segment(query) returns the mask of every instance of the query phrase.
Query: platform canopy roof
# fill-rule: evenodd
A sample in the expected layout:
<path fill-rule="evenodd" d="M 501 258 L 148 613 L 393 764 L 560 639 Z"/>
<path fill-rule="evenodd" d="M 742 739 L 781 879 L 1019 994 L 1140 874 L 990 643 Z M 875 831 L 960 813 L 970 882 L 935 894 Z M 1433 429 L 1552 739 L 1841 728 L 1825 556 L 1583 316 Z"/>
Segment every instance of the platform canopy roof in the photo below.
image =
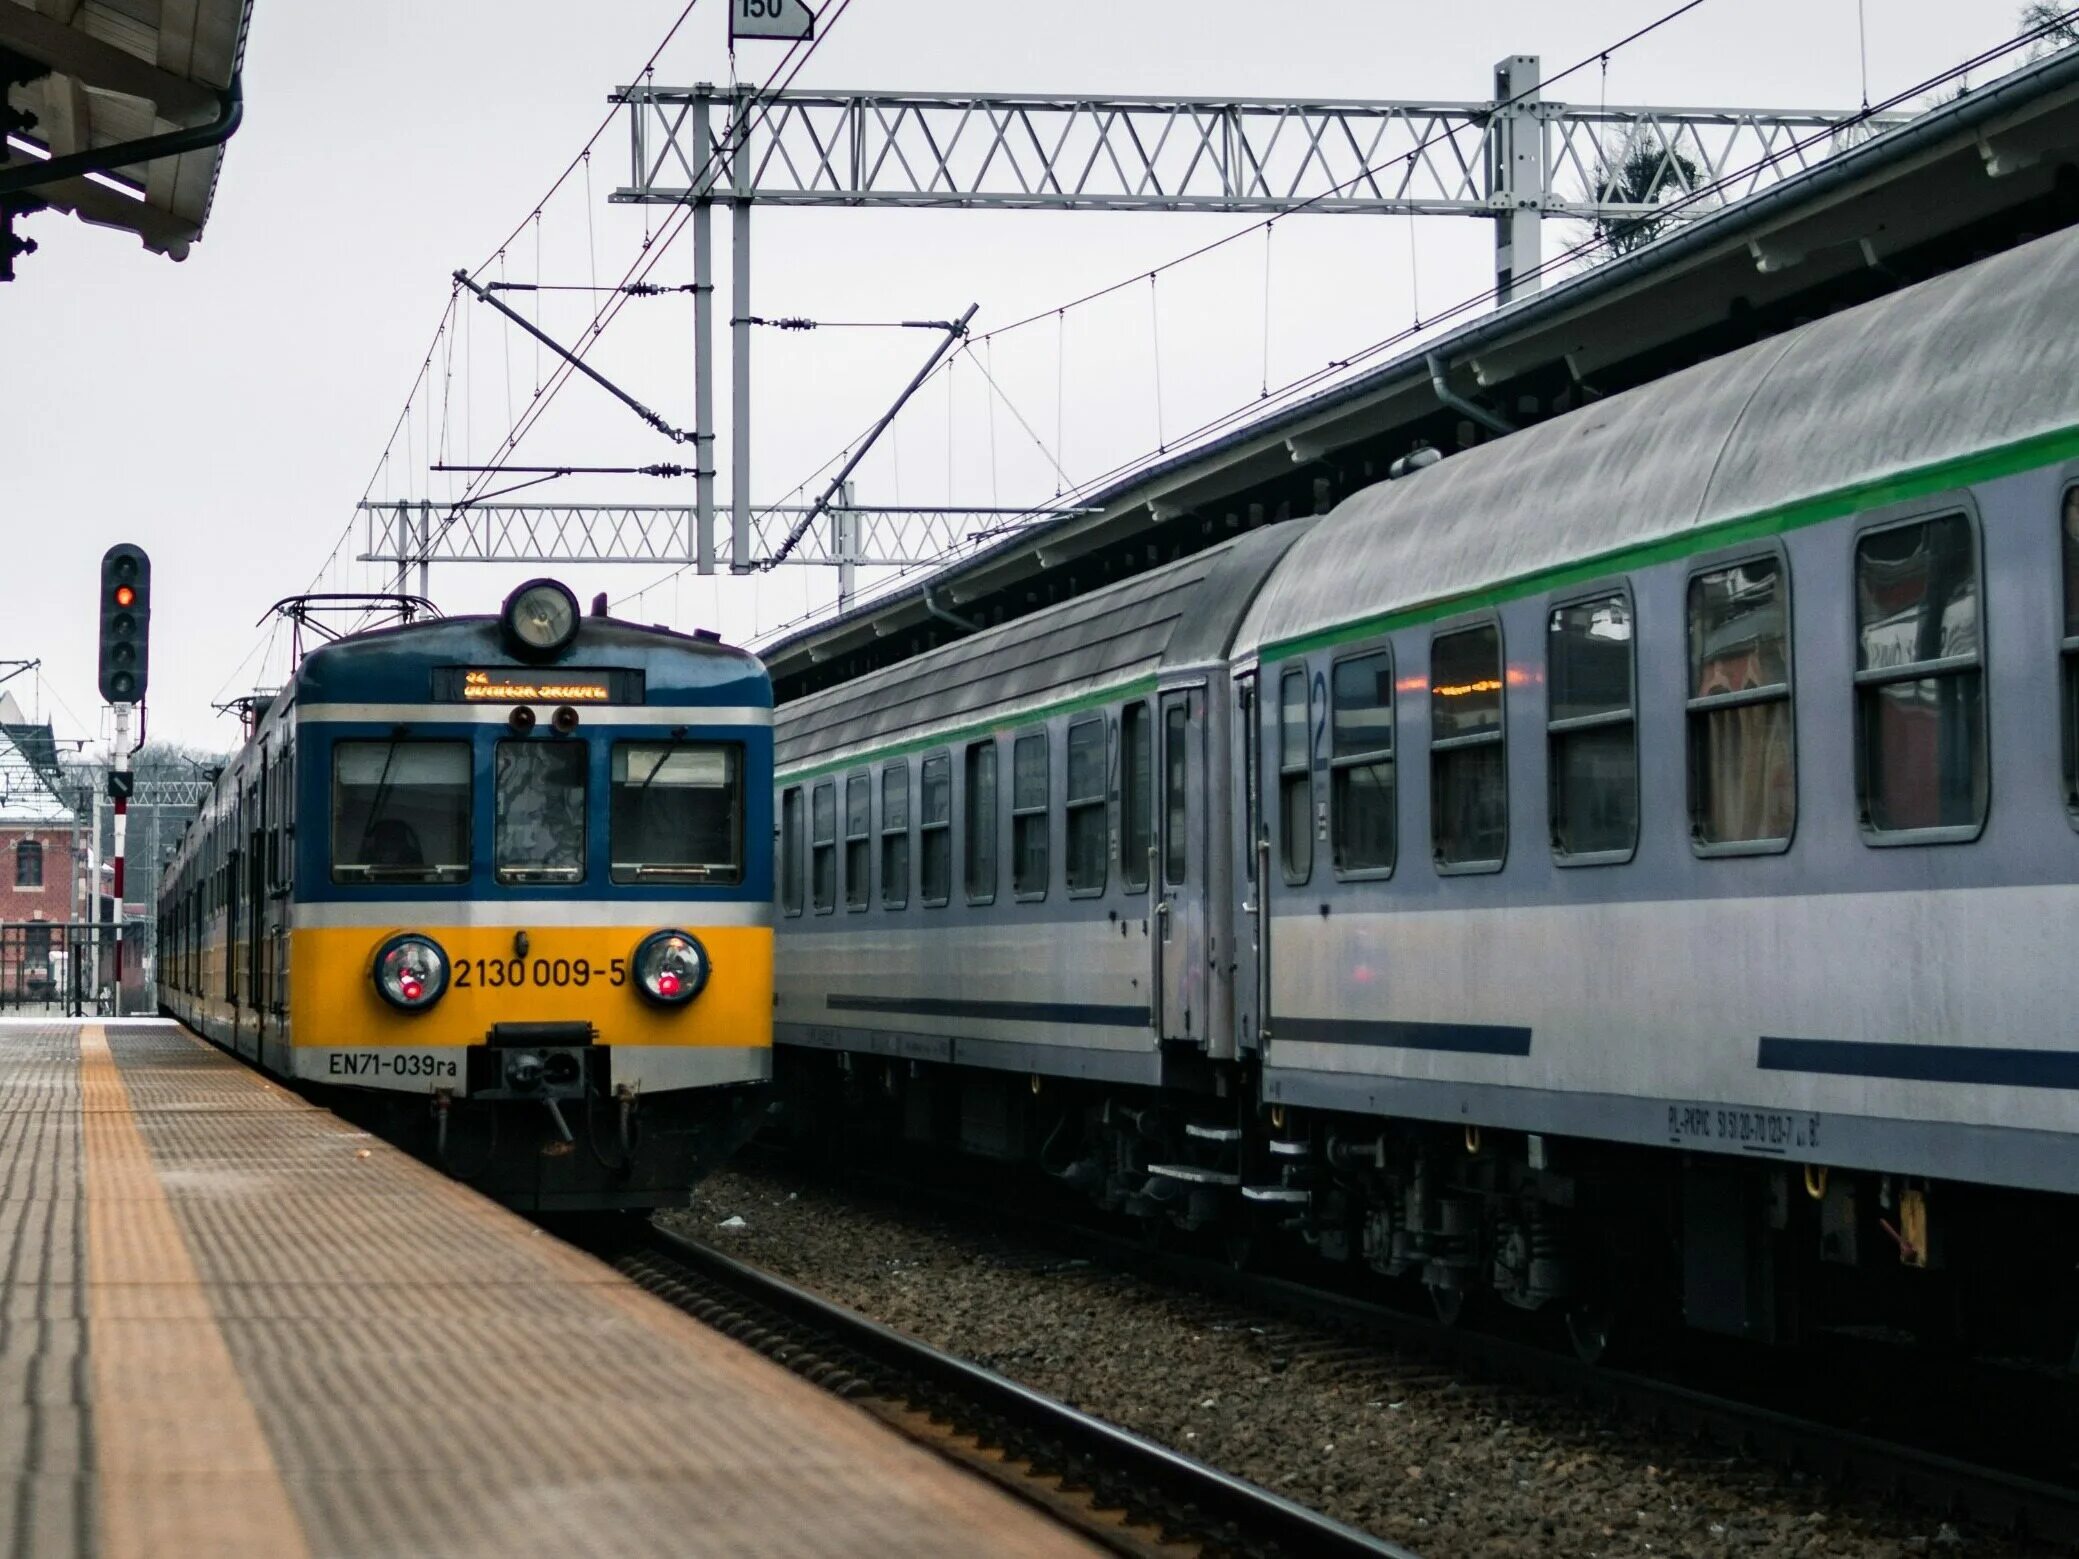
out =
<path fill-rule="evenodd" d="M 9 108 L 35 117 L 26 128 L 9 130 L 0 175 L 0 199 L 10 198 L 9 179 L 37 161 L 86 153 L 115 153 L 135 142 L 145 159 L 127 164 L 97 156 L 109 166 L 18 191 L 89 222 L 133 231 L 152 250 L 182 260 L 208 218 L 226 136 L 240 114 L 238 80 L 253 0 L 0 0 L 0 68 Z M 158 151 L 149 144 L 171 136 L 202 143 L 189 150 Z"/>

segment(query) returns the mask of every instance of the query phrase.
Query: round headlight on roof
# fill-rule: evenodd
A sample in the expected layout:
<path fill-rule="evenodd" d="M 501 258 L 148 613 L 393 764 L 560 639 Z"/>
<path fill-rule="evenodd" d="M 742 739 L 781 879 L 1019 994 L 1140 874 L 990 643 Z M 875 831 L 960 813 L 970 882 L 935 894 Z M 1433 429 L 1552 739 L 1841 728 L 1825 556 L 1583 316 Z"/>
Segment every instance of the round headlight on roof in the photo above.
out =
<path fill-rule="evenodd" d="M 500 621 L 507 640 L 516 653 L 528 656 L 548 656 L 564 648 L 575 637 L 580 620 L 578 603 L 573 593 L 558 581 L 539 578 L 522 584 L 505 600 Z"/>

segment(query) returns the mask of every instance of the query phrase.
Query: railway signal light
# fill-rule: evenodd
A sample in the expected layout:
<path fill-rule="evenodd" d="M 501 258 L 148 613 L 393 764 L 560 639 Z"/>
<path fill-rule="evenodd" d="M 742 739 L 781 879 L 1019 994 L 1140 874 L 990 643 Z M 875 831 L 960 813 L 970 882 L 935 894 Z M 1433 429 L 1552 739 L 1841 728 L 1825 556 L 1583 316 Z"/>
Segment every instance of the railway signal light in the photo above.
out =
<path fill-rule="evenodd" d="M 151 603 L 151 567 L 148 555 L 134 544 L 123 543 L 110 547 L 102 559 L 99 611 L 99 688 L 104 701 L 114 704 L 134 704 L 142 701 L 148 678 L 148 634 Z"/>

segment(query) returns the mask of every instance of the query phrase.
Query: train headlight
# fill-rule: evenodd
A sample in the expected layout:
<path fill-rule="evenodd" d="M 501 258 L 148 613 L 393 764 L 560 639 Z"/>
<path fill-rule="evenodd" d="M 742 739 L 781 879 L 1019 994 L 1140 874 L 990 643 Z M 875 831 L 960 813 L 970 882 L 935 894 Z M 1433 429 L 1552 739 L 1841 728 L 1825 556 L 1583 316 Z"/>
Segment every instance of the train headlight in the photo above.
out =
<path fill-rule="evenodd" d="M 427 1010 L 439 1000 L 449 984 L 449 965 L 444 951 L 430 937 L 408 932 L 386 941 L 375 955 L 374 980 L 378 993 L 392 1006 L 407 1013 Z"/>
<path fill-rule="evenodd" d="M 651 934 L 638 945 L 633 962 L 634 981 L 645 996 L 661 1005 L 678 1006 L 695 998 L 705 986 L 710 973 L 710 962 L 702 944 L 687 931 L 663 930 Z"/>
<path fill-rule="evenodd" d="M 520 585 L 507 599 L 501 611 L 501 625 L 510 646 L 516 653 L 531 658 L 546 658 L 565 648 L 575 636 L 580 622 L 577 599 L 564 585 L 551 579 L 536 579 Z"/>

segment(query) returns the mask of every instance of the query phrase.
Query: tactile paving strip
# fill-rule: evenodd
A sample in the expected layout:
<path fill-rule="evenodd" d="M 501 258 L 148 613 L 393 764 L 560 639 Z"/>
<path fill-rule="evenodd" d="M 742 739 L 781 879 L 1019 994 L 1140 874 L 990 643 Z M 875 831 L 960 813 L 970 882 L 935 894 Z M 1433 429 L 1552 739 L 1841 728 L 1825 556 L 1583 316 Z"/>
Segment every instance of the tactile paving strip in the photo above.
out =
<path fill-rule="evenodd" d="M 97 1454 L 87 1382 L 118 1391 L 91 1363 L 102 1343 L 135 1351 L 156 1390 L 178 1391 L 184 1366 L 206 1378 L 214 1345 L 234 1377 L 212 1393 L 248 1401 L 259 1440 L 240 1450 L 234 1408 L 197 1415 L 231 1424 L 210 1437 L 181 1433 L 178 1417 L 123 1427 L 127 1475 L 187 1490 L 185 1521 L 222 1513 L 225 1541 L 212 1549 L 282 1552 L 254 1522 L 278 1488 L 309 1551 L 324 1554 L 897 1554 L 909 1556 L 1088 1552 L 1046 1519 L 645 1294 L 609 1270 L 169 1026 L 110 1025 L 106 1037 L 125 1120 L 147 1151 L 147 1164 L 123 1162 L 113 1129 L 83 1138 L 79 1028 L 0 1036 L 0 1221 L 8 1262 L 4 1315 L 60 1309 L 70 1334 L 46 1329 L 0 1353 L 0 1386 L 10 1404 L 59 1389 L 75 1432 L 46 1414 L 33 1458 L 8 1440 L 13 1546 L 50 1554 L 135 1547 L 135 1528 L 116 1520 L 123 1491 L 106 1483 L 82 1499 Z M 96 1251 L 90 1267 L 137 1275 L 143 1262 L 162 1261 L 165 1280 L 102 1283 L 82 1305 L 84 1224 L 121 1249 Z M 161 1213 L 180 1234 L 177 1254 L 153 1244 Z M 80 1314 L 92 1314 L 81 1365 Z"/>

